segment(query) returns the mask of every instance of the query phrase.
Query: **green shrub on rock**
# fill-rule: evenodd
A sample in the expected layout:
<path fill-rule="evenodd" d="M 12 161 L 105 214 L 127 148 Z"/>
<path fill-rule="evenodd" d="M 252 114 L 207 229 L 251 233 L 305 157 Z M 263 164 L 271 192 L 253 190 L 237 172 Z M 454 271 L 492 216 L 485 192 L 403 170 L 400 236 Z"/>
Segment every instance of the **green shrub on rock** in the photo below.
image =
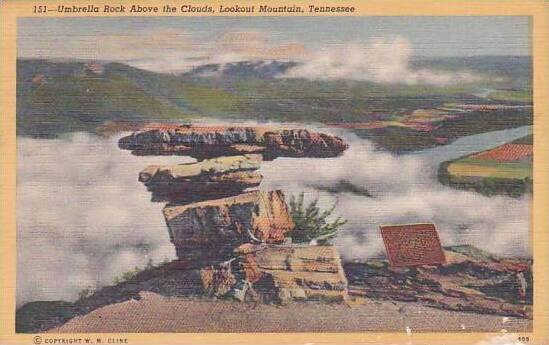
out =
<path fill-rule="evenodd" d="M 295 228 L 290 235 L 293 243 L 301 243 L 315 241 L 318 243 L 324 243 L 336 236 L 337 232 L 347 221 L 339 217 L 330 223 L 327 219 L 334 213 L 336 204 L 327 210 L 322 211 L 318 205 L 318 199 L 314 200 L 306 206 L 304 203 L 304 194 L 302 191 L 297 198 L 292 195 L 289 202 L 290 210 L 290 214 L 295 224 Z"/>

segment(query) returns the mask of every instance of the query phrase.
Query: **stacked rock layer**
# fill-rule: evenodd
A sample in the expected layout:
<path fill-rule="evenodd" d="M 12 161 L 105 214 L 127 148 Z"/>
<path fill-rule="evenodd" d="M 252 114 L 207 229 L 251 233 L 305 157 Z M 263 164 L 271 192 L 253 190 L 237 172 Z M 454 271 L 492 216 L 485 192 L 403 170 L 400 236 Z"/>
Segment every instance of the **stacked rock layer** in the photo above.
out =
<path fill-rule="evenodd" d="M 231 296 L 242 301 L 247 300 L 284 303 L 294 300 L 316 299 L 342 302 L 347 297 L 347 283 L 338 252 L 334 247 L 289 244 L 287 240 L 295 226 L 282 191 L 257 191 L 263 177 L 257 172 L 263 159 L 274 159 L 281 156 L 292 157 L 333 157 L 341 154 L 348 147 L 339 137 L 300 129 L 274 129 L 254 127 L 231 127 L 161 126 L 155 125 L 120 139 L 119 146 L 137 155 L 188 155 L 202 160 L 195 163 L 147 167 L 139 173 L 139 179 L 152 193 L 152 200 L 168 202 L 163 210 L 171 241 L 175 247 L 178 258 L 194 269 L 200 269 L 204 292 L 217 297 Z"/>
<path fill-rule="evenodd" d="M 142 130 L 120 139 L 118 147 L 128 150 L 137 155 L 184 155 L 194 157 L 199 159 L 255 153 L 262 154 L 265 159 L 270 160 L 279 157 L 334 157 L 343 153 L 349 147 L 340 137 L 302 129 L 276 129 L 261 127 L 198 126 L 167 126 L 157 125 L 147 127 Z"/>

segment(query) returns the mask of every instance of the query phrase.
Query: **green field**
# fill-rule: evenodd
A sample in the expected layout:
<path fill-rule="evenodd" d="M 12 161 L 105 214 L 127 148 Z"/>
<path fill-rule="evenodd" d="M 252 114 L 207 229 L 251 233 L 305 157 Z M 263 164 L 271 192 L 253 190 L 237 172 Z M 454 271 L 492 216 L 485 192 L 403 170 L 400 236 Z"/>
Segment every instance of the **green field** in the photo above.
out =
<path fill-rule="evenodd" d="M 528 159 L 519 161 L 503 162 L 479 159 L 474 159 L 473 154 L 454 160 L 441 163 L 438 173 L 439 181 L 443 184 L 451 186 L 458 189 L 473 190 L 485 195 L 496 195 L 500 194 L 518 197 L 526 193 L 531 193 L 533 186 L 533 171 L 532 160 Z M 532 144 L 532 134 L 513 141 L 512 143 L 521 144 Z"/>
<path fill-rule="evenodd" d="M 531 163 L 523 162 L 508 162 L 502 163 L 465 158 L 454 162 L 448 166 L 448 172 L 452 175 L 460 177 L 474 177 L 491 178 L 514 179 L 521 179 L 532 178 L 532 167 Z"/>

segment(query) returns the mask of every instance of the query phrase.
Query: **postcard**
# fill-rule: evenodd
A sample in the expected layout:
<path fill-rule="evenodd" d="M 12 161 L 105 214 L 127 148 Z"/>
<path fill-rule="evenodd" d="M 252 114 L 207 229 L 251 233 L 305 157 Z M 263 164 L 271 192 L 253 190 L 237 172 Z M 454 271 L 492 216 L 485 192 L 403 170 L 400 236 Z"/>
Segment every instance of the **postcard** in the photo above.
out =
<path fill-rule="evenodd" d="M 5 1 L 0 5 L 2 18 L 1 223 L 1 344 L 374 344 L 549 345 L 549 221 L 548 217 L 549 147 L 549 7 L 546 2 L 339 1 L 335 2 L 177 1 L 24 1 Z"/>

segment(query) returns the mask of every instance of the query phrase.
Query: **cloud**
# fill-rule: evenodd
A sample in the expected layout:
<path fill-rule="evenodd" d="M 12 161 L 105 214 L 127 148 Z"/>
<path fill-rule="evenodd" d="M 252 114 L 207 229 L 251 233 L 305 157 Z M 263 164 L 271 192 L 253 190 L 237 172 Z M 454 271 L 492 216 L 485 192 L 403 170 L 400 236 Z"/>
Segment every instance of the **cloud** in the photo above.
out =
<path fill-rule="evenodd" d="M 434 176 L 431 163 L 419 156 L 408 155 L 396 156 L 386 152 L 376 150 L 368 141 L 360 139 L 353 135 L 343 133 L 350 146 L 342 157 L 321 160 L 280 158 L 272 162 L 264 162 L 260 170 L 264 178 L 261 188 L 270 189 L 281 189 L 288 195 L 296 195 L 303 190 L 308 200 L 319 198 L 319 202 L 325 209 L 337 202 L 336 212 L 348 221 L 335 242 L 345 258 L 383 257 L 385 251 L 379 231 L 379 225 L 424 222 L 434 222 L 439 231 L 443 245 L 471 244 L 496 254 L 508 256 L 531 256 L 528 242 L 530 225 L 529 218 L 530 203 L 528 196 L 518 199 L 502 196 L 488 197 L 472 192 L 456 190 L 439 184 Z M 370 192 L 374 196 L 370 198 L 350 193 L 333 194 L 320 190 L 317 186 L 332 186 L 338 181 L 345 181 Z"/>
<path fill-rule="evenodd" d="M 18 137 L 17 190 L 17 305 L 34 300 L 64 300 L 76 298 L 78 292 L 88 286 L 94 287 L 112 283 L 114 278 L 136 266 L 143 267 L 150 258 L 155 262 L 175 258 L 174 248 L 170 241 L 161 211 L 163 204 L 150 202 L 150 194 L 137 179 L 137 173 L 147 164 L 167 162 L 181 162 L 190 159 L 183 157 L 137 157 L 118 149 L 115 140 L 107 140 L 87 134 L 76 134 L 67 139 L 45 140 Z"/>
<path fill-rule="evenodd" d="M 390 38 L 374 38 L 365 43 L 360 42 L 328 46 L 313 53 L 300 64 L 286 71 L 282 78 L 301 78 L 315 80 L 333 80 L 342 79 L 392 84 L 429 84 L 442 86 L 461 83 L 467 83 L 482 80 L 482 77 L 467 71 L 458 71 L 454 72 L 428 69 L 413 69 L 410 65 L 410 61 L 413 54 L 413 49 L 409 41 L 403 37 L 397 36 Z"/>
<path fill-rule="evenodd" d="M 307 49 L 302 43 L 292 42 L 274 43 L 270 34 L 260 31 L 234 30 L 226 32 L 214 41 L 198 42 L 194 41 L 186 34 L 171 33 L 175 39 L 167 39 L 171 34 L 152 32 L 146 40 L 156 42 L 149 46 L 140 47 L 137 51 L 127 44 L 112 45 L 125 48 L 121 56 L 140 55 L 140 58 L 125 60 L 136 67 L 162 72 L 183 72 L 204 64 L 218 64 L 223 65 L 240 61 L 289 60 L 299 63 L 277 77 L 282 78 L 302 78 L 312 80 L 336 80 L 340 79 L 362 81 L 368 81 L 385 84 L 405 84 L 409 85 L 424 84 L 443 86 L 480 81 L 487 78 L 466 70 L 448 71 L 423 68 L 419 69 L 412 68 L 410 63 L 413 53 L 413 49 L 409 41 L 403 37 L 375 38 L 366 42 L 326 45 L 317 50 Z M 179 36 L 186 38 L 177 44 L 172 43 Z M 156 36 L 161 36 L 164 40 L 155 41 Z"/>
<path fill-rule="evenodd" d="M 137 173 L 147 164 L 170 164 L 191 161 L 189 157 L 139 157 L 118 149 L 115 138 L 107 140 L 88 134 L 78 133 L 63 139 L 48 140 L 18 137 L 17 188 L 17 305 L 34 300 L 75 300 L 79 291 L 88 286 L 95 287 L 111 283 L 114 277 L 137 266 L 142 268 L 150 258 L 155 262 L 176 258 L 161 211 L 163 203 L 152 203 L 150 194 L 137 179 Z M 398 156 L 376 150 L 370 142 L 343 131 L 337 133 L 350 143 L 350 148 L 342 157 L 321 159 L 281 158 L 263 164 L 259 171 L 264 177 L 261 189 L 282 189 L 288 197 L 305 191 L 307 200 L 319 198 L 320 207 L 327 208 L 337 202 L 336 213 L 348 220 L 335 242 L 346 259 L 384 256 L 384 249 L 378 227 L 382 223 L 435 222 L 444 245 L 471 244 L 496 254 L 509 255 L 529 255 L 529 219 L 530 203 L 528 198 L 486 197 L 473 192 L 459 191 L 438 184 L 433 175 L 432 163 L 422 157 L 410 155 Z M 347 181 L 371 192 L 372 198 L 347 193 L 333 194 L 319 190 L 319 186 L 332 186 L 339 181 Z M 241 125 L 255 125 L 248 121 Z"/>

